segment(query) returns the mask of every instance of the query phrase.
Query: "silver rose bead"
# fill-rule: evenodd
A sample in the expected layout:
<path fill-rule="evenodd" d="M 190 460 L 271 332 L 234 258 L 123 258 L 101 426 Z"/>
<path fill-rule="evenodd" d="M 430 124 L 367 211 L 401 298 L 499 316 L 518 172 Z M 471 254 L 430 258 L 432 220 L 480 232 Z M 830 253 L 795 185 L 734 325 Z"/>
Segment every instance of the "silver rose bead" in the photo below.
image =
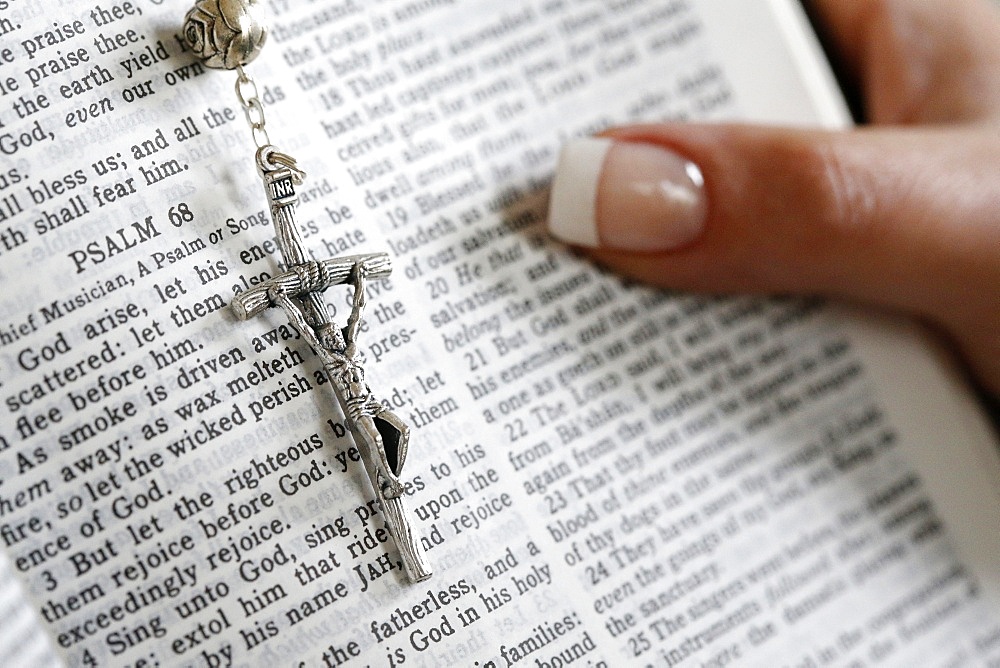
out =
<path fill-rule="evenodd" d="M 183 38 L 191 50 L 202 59 L 207 68 L 233 69 L 250 62 L 258 55 L 266 39 L 267 29 L 261 17 L 261 9 L 255 0 L 199 0 L 186 16 L 183 31 Z"/>

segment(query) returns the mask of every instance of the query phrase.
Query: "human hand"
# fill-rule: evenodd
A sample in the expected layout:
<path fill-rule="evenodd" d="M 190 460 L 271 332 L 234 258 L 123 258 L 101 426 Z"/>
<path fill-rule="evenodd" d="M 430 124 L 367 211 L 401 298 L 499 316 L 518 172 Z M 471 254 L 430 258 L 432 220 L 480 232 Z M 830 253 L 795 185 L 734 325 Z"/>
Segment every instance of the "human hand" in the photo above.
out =
<path fill-rule="evenodd" d="M 985 0 L 814 0 L 816 9 L 846 65 L 861 87 L 870 126 L 851 131 L 798 130 L 738 125 L 652 125 L 618 128 L 598 138 L 569 142 L 556 173 L 549 224 L 555 236 L 586 249 L 596 260 L 622 274 L 655 285 L 697 292 L 815 294 L 876 305 L 913 314 L 940 326 L 950 336 L 983 386 L 1000 397 L 1000 17 Z"/>

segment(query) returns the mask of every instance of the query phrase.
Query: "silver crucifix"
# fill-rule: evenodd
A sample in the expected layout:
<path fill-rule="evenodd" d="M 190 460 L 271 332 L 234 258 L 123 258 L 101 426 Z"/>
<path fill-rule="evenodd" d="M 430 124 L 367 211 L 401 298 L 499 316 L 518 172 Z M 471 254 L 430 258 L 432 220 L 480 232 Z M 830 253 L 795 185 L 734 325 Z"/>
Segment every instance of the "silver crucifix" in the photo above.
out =
<path fill-rule="evenodd" d="M 403 502 L 404 486 L 399 477 L 407 456 L 409 431 L 405 423 L 375 399 L 365 379 L 364 368 L 356 361 L 356 340 L 365 303 L 365 280 L 388 275 L 391 270 L 388 255 L 381 253 L 314 261 L 305 251 L 295 216 L 296 190 L 304 175 L 289 156 L 280 153 L 270 144 L 256 84 L 243 67 L 259 54 L 267 38 L 267 25 L 262 20 L 257 0 L 198 0 L 185 16 L 182 39 L 207 67 L 237 71 L 236 91 L 258 149 L 256 156 L 257 167 L 263 181 L 286 271 L 236 296 L 230 306 L 242 321 L 250 318 L 273 306 L 281 307 L 289 319 L 322 360 L 363 461 L 387 528 L 393 537 L 411 582 L 427 579 L 432 573 Z M 332 322 L 321 293 L 329 286 L 347 283 L 354 285 L 352 310 L 345 327 L 341 330 Z"/>
<path fill-rule="evenodd" d="M 414 582 L 429 578 L 432 572 L 422 547 L 416 536 L 403 498 L 404 486 L 399 477 L 407 456 L 409 428 L 397 415 L 383 406 L 373 395 L 365 379 L 364 369 L 357 360 L 357 336 L 366 299 L 365 283 L 368 279 L 387 276 L 391 270 L 389 258 L 384 252 L 314 261 L 305 251 L 295 216 L 296 190 L 304 175 L 296 166 L 295 161 L 268 144 L 257 150 L 257 168 L 263 179 L 279 246 L 286 267 L 285 271 L 235 297 L 231 305 L 238 318 L 245 321 L 272 306 L 280 306 L 290 321 L 321 359 L 360 454 L 387 527 L 395 542 L 409 579 Z M 344 328 L 337 327 L 330 317 L 321 293 L 329 286 L 350 283 L 354 289 L 351 313 Z"/>

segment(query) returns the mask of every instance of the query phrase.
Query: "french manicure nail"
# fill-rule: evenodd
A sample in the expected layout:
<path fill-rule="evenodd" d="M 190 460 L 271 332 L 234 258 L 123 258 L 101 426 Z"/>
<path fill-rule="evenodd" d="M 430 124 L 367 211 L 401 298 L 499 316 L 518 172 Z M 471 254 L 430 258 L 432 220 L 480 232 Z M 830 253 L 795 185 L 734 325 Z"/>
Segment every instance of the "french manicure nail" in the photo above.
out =
<path fill-rule="evenodd" d="M 549 228 L 554 236 L 572 244 L 628 251 L 652 252 L 676 249 L 693 242 L 704 230 L 707 208 L 703 176 L 697 165 L 674 152 L 657 145 L 616 141 L 605 138 L 583 138 L 570 141 L 563 148 L 557 168 L 550 201 Z"/>

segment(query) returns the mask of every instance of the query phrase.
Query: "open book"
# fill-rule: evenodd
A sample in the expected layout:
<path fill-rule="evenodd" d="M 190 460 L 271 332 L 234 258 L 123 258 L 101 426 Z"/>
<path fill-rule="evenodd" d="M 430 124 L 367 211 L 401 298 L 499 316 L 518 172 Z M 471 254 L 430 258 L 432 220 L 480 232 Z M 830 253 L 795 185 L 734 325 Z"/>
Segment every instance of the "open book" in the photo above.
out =
<path fill-rule="evenodd" d="M 933 346 L 909 324 L 807 300 L 710 298 L 654 292 L 602 272 L 547 238 L 543 228 L 548 184 L 562 140 L 620 123 L 644 120 L 731 119 L 836 126 L 848 123 L 836 86 L 798 4 L 784 0 L 453 2 L 267 1 L 272 31 L 262 56 L 248 68 L 258 83 L 270 140 L 306 170 L 299 211 L 303 243 L 319 258 L 390 251 L 393 273 L 370 281 L 359 341 L 372 390 L 411 426 L 405 497 L 434 576 L 409 585 L 320 362 L 278 309 L 240 323 L 227 304 L 282 269 L 232 73 L 206 71 L 179 43 L 184 8 L 151 0 L 106 0 L 49 11 L 33 0 L 0 0 L 0 396 L 0 661 L 1 665 L 616 666 L 905 666 L 986 665 L 1000 661 L 1000 479 L 995 441 L 976 404 Z M 346 286 L 323 293 L 335 320 L 343 327 L 354 297 Z"/>

